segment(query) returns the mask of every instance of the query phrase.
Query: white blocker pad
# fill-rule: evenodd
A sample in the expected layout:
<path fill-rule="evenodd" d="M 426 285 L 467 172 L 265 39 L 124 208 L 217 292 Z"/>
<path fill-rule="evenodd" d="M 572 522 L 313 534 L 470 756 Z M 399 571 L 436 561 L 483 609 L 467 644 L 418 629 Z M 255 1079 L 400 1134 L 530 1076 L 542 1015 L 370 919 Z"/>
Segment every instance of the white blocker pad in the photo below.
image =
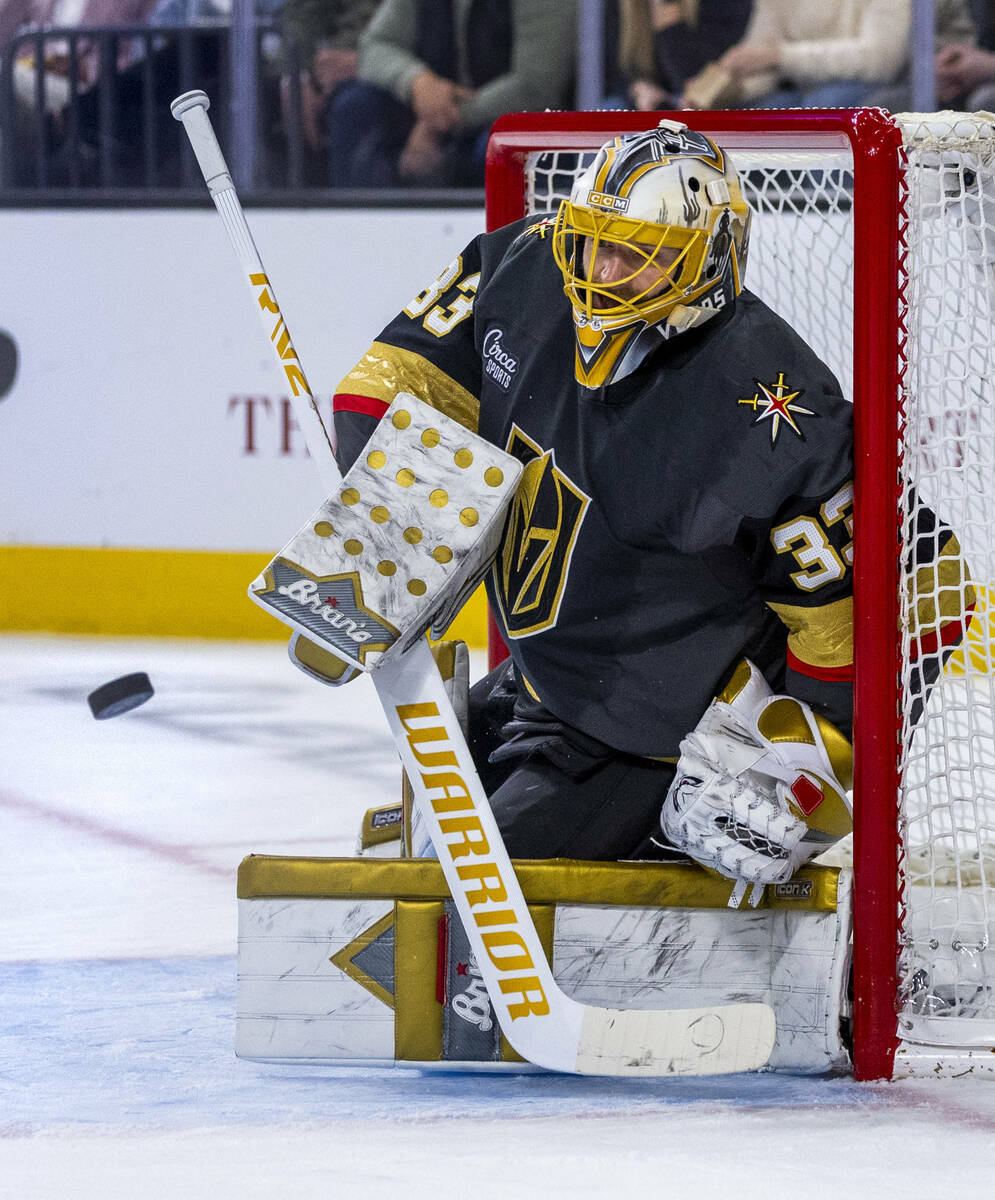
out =
<path fill-rule="evenodd" d="M 250 856 L 240 866 L 236 1050 L 240 1057 L 270 1061 L 311 1061 L 343 1065 L 408 1063 L 426 1068 L 516 1071 L 537 1069 L 520 1061 L 504 1040 L 438 862 L 424 859 L 338 859 Z M 850 1061 L 841 1035 L 850 952 L 850 878 L 847 871 L 809 865 L 787 884 L 771 885 L 758 909 L 732 910 L 726 906 L 732 884 L 689 864 L 554 862 L 516 862 L 515 869 L 558 984 L 569 996 L 586 1004 L 645 1009 L 688 1009 L 757 1001 L 771 1005 L 776 1015 L 776 1042 L 766 1070 L 812 1075 L 846 1070 Z"/>
<path fill-rule="evenodd" d="M 249 587 L 250 598 L 306 637 L 324 645 L 354 666 L 367 671 L 386 655 L 397 656 L 430 628 L 439 637 L 497 552 L 507 507 L 521 477 L 522 463 L 408 393 L 399 393 L 336 494 L 328 499 Z"/>

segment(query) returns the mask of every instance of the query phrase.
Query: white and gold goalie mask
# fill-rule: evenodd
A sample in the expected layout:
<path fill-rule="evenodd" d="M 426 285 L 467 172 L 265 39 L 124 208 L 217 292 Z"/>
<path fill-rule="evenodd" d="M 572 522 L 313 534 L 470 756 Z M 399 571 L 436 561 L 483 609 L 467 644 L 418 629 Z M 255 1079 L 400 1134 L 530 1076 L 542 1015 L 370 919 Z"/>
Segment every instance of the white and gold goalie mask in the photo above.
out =
<path fill-rule="evenodd" d="M 656 129 L 612 138 L 575 182 L 569 198 L 561 203 L 553 228 L 553 254 L 564 278 L 564 290 L 572 305 L 576 337 L 575 377 L 585 387 L 600 388 L 629 374 L 661 340 L 700 324 L 734 301 L 741 289 L 747 254 L 750 218 L 737 175 L 727 156 L 707 137 L 674 120 L 662 120 Z M 599 253 L 614 255 L 617 265 L 609 283 L 601 280 L 597 266 Z"/>

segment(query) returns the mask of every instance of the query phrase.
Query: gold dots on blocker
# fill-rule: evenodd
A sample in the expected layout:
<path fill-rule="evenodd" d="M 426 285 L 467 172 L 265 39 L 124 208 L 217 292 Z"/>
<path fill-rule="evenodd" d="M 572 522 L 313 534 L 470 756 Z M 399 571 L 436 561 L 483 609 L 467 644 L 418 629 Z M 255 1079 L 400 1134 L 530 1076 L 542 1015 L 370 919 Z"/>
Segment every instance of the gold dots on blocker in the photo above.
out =
<path fill-rule="evenodd" d="M 468 468 L 473 463 L 473 454 L 468 448 L 462 448 L 454 453 L 454 462 L 456 466 L 462 469 Z"/>
<path fill-rule="evenodd" d="M 387 577 L 391 577 L 395 574 L 397 569 L 395 563 L 389 560 L 383 560 L 377 563 L 377 569 L 380 574 Z"/>
<path fill-rule="evenodd" d="M 396 429 L 401 429 L 408 428 L 411 422 L 411 417 L 410 413 L 402 409 L 394 413 L 392 417 L 392 423 Z"/>
<path fill-rule="evenodd" d="M 409 581 L 406 586 L 409 593 L 415 596 L 423 596 L 428 589 L 424 581 L 416 578 Z"/>
<path fill-rule="evenodd" d="M 433 448 L 439 445 L 441 438 L 439 431 L 433 428 L 426 428 L 421 435 L 421 442 L 428 448 Z"/>
<path fill-rule="evenodd" d="M 329 537 L 333 535 L 335 531 L 333 526 L 328 521 L 320 521 L 315 524 L 314 529 L 315 534 L 323 538 Z"/>
<path fill-rule="evenodd" d="M 362 542 L 356 539 L 349 539 L 344 544 L 344 549 L 348 554 L 356 556 L 362 553 L 363 547 Z"/>
<path fill-rule="evenodd" d="M 441 545 L 432 552 L 432 557 L 441 564 L 449 563 L 453 557 L 453 552 L 448 546 Z"/>
<path fill-rule="evenodd" d="M 369 453 L 366 460 L 369 467 L 378 470 L 383 468 L 386 462 L 386 456 L 382 450 L 374 450 Z"/>
<path fill-rule="evenodd" d="M 446 491 L 440 488 L 432 491 L 429 498 L 431 505 L 437 508 L 444 508 L 448 503 L 449 497 Z"/>
<path fill-rule="evenodd" d="M 354 488 L 348 488 L 343 491 L 340 498 L 343 504 L 348 506 L 352 506 L 358 503 L 360 499 L 360 494 L 358 490 Z"/>
<path fill-rule="evenodd" d="M 503 471 L 497 467 L 490 467 L 485 471 L 484 476 L 485 483 L 491 487 L 495 487 L 500 486 L 504 478 Z"/>
<path fill-rule="evenodd" d="M 407 468 L 403 468 L 396 473 L 396 480 L 399 485 L 403 487 L 409 487 L 414 483 L 416 478 L 414 472 Z"/>
<path fill-rule="evenodd" d="M 460 511 L 460 520 L 463 525 L 467 527 L 473 527 L 479 522 L 479 516 L 478 511 L 471 507 L 467 507 Z"/>
<path fill-rule="evenodd" d="M 370 517 L 373 522 L 379 524 L 384 524 L 389 521 L 390 517 L 389 510 L 383 506 L 374 506 L 370 512 Z"/>
<path fill-rule="evenodd" d="M 416 527 L 409 527 L 404 530 L 403 535 L 404 541 L 411 545 L 416 545 L 421 542 L 423 535 L 422 531 Z"/>

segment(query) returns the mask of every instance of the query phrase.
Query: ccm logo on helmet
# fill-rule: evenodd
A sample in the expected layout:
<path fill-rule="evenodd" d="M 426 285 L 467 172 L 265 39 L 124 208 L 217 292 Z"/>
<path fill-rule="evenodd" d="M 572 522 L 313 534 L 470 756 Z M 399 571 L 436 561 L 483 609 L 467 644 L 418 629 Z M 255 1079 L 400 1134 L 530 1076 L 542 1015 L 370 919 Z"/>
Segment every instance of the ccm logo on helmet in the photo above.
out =
<path fill-rule="evenodd" d="M 588 204 L 611 209 L 618 212 L 625 212 L 629 206 L 629 202 L 627 198 L 591 190 L 588 194 Z"/>

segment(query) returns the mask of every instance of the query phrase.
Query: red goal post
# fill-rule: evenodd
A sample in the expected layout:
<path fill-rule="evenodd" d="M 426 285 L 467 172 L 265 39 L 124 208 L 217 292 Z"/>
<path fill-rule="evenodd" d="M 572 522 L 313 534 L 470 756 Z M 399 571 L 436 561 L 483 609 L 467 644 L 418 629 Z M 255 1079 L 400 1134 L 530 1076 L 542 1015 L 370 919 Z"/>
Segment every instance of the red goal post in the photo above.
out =
<path fill-rule="evenodd" d="M 486 197 L 489 230 L 557 203 L 580 160 L 615 134 L 646 129 L 668 114 L 707 134 L 732 155 L 756 215 L 746 283 L 793 323 L 836 372 L 854 407 L 855 473 L 854 534 L 855 733 L 854 936 L 854 1070 L 861 1080 L 933 1070 L 934 1060 L 960 1064 L 995 1039 L 995 999 L 985 998 L 982 1022 L 961 1030 L 968 1015 L 955 935 L 964 922 L 954 918 L 950 954 L 942 944 L 950 919 L 920 915 L 920 894 L 937 886 L 936 850 L 928 848 L 918 875 L 907 869 L 909 831 L 935 828 L 937 816 L 919 817 L 920 791 L 933 804 L 918 761 L 936 757 L 933 732 L 912 734 L 907 666 L 917 618 L 930 599 L 911 597 L 902 567 L 909 483 L 920 480 L 919 462 L 962 456 L 973 428 L 970 409 L 956 418 L 961 440 L 955 452 L 946 443 L 951 412 L 941 409 L 936 447 L 927 447 L 931 417 L 915 416 L 908 435 L 913 389 L 932 369 L 926 350 L 910 364 L 910 321 L 922 326 L 924 301 L 909 253 L 910 145 L 918 169 L 939 179 L 943 205 L 948 171 L 958 175 L 963 188 L 970 173 L 964 163 L 974 148 L 983 172 L 990 144 L 977 146 L 954 119 L 950 138 L 922 147 L 932 117 L 894 119 L 880 109 L 651 113 L 609 111 L 520 114 L 501 117 L 493 128 L 487 158 Z M 963 841 L 958 795 L 935 803 L 954 832 L 926 840 L 956 857 Z M 981 847 L 990 831 L 984 795 L 971 800 Z M 995 994 L 995 963 L 984 963 L 981 982 Z M 934 609 L 955 603 L 934 579 Z M 794 291 L 789 301 L 779 299 L 780 275 Z M 546 196 L 538 196 L 541 173 L 554 182 Z M 937 465 L 935 486 L 942 499 L 946 475 Z M 979 851 L 982 893 L 987 887 L 985 853 Z M 988 923 L 987 892 L 975 924 Z M 990 650 L 986 642 L 980 652 L 990 676 Z M 950 206 L 949 223 L 968 219 Z M 986 243 L 985 207 L 981 205 L 982 243 Z M 939 253 L 952 236 L 944 225 Z M 979 375 L 976 391 L 987 396 L 987 386 Z M 976 123 L 990 143 L 993 130 Z M 932 347 L 931 333 L 915 343 Z M 765 259 L 775 266 L 767 281 Z M 950 725 L 945 711 L 938 728 Z"/>

